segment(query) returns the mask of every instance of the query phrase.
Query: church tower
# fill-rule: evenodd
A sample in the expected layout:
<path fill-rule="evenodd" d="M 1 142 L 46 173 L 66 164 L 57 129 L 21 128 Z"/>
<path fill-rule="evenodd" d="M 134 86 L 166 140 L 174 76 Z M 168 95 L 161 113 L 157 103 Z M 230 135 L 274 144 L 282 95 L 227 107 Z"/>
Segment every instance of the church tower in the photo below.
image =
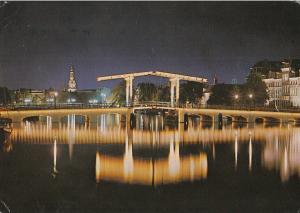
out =
<path fill-rule="evenodd" d="M 75 79 L 74 71 L 74 67 L 72 64 L 70 67 L 69 79 L 68 84 L 68 89 L 66 89 L 70 92 L 75 92 L 77 89 L 77 85 Z"/>
<path fill-rule="evenodd" d="M 218 83 L 218 79 L 216 74 L 215 73 L 213 80 L 213 85 L 219 84 Z"/>

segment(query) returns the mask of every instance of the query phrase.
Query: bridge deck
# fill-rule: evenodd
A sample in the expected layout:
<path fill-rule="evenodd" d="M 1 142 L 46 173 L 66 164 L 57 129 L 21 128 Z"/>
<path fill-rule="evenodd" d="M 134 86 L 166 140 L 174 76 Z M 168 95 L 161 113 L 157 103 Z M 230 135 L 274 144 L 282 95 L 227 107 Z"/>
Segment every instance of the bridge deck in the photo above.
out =
<path fill-rule="evenodd" d="M 80 108 L 60 109 L 56 109 L 52 108 L 48 109 L 43 108 L 41 109 L 30 109 L 12 110 L 0 111 L 0 117 L 6 117 L 11 118 L 14 120 L 19 120 L 25 117 L 36 116 L 48 116 L 59 117 L 68 115 L 73 114 L 86 116 L 91 117 L 96 116 L 100 114 L 120 114 L 127 115 L 136 110 L 150 109 L 172 110 L 176 111 L 182 120 L 184 114 L 192 115 L 209 116 L 213 118 L 217 117 L 221 113 L 223 117 L 241 117 L 247 120 L 247 122 L 253 122 L 256 118 L 270 119 L 268 118 L 276 119 L 282 121 L 287 121 L 291 120 L 296 121 L 300 121 L 300 112 L 280 112 L 268 111 L 252 110 L 220 109 L 196 108 L 191 108 L 171 107 L 168 103 L 160 102 L 156 102 L 154 103 L 143 103 L 137 104 L 133 106 L 123 107 L 116 107 L 110 108 L 106 107 L 100 108 Z"/>

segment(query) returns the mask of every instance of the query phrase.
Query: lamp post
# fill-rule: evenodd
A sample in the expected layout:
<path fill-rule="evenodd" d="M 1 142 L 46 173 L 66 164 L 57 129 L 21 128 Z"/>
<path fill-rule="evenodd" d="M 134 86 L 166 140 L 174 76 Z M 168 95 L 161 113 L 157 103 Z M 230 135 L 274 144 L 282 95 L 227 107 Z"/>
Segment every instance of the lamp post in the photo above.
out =
<path fill-rule="evenodd" d="M 251 110 L 251 105 L 253 105 L 253 94 L 251 93 L 249 94 L 250 102 L 250 108 Z"/>
<path fill-rule="evenodd" d="M 54 106 L 56 110 L 56 104 L 57 100 L 58 92 L 54 92 Z"/>
<path fill-rule="evenodd" d="M 240 95 L 236 94 L 234 96 L 236 106 L 238 106 L 238 102 L 239 96 Z"/>

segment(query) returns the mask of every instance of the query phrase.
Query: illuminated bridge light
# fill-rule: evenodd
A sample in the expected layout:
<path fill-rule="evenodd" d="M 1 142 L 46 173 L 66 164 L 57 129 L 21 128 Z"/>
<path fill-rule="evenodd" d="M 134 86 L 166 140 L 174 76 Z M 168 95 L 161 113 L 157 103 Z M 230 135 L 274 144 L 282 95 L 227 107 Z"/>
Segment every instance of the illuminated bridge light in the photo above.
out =
<path fill-rule="evenodd" d="M 54 140 L 53 149 L 53 171 L 52 175 L 55 179 L 57 172 L 58 174 L 57 167 L 57 144 L 56 140 Z"/>
<path fill-rule="evenodd" d="M 101 182 L 100 181 L 100 169 L 101 171 L 100 164 L 100 155 L 98 151 L 96 154 L 95 172 L 95 177 L 97 178 L 95 178 L 97 183 Z"/>
<path fill-rule="evenodd" d="M 107 181 L 113 181 L 117 182 L 126 183 L 148 185 L 157 185 L 174 183 L 182 181 L 192 181 L 202 179 L 206 179 L 208 170 L 207 156 L 205 153 L 201 153 L 197 156 L 191 155 L 180 158 L 180 163 L 181 167 L 176 173 L 172 173 L 169 169 L 169 159 L 159 159 L 155 160 L 151 159 L 144 159 L 132 158 L 134 170 L 130 170 L 130 179 L 128 175 L 128 170 L 125 169 L 124 158 L 105 155 L 97 153 L 96 154 L 95 177 L 97 184 L 100 180 Z"/>

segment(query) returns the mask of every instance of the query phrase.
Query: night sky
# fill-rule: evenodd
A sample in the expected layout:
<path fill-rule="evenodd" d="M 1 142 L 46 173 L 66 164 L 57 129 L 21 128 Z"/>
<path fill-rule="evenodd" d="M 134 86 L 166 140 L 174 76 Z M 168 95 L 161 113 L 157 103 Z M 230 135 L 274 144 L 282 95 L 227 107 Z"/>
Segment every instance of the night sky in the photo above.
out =
<path fill-rule="evenodd" d="M 244 82 L 250 67 L 256 62 L 263 59 L 278 60 L 284 58 L 300 58 L 300 5 L 294 2 L 156 2 L 9 2 L 0 6 L 0 86 L 6 86 L 10 88 L 46 88 L 53 87 L 61 90 L 66 84 L 68 77 L 69 64 L 74 64 L 79 89 L 94 88 L 99 85 L 96 81 L 97 76 L 135 71 L 161 70 L 206 77 L 211 81 L 215 73 L 221 82 L 231 82 L 234 77 L 240 83 Z"/>

